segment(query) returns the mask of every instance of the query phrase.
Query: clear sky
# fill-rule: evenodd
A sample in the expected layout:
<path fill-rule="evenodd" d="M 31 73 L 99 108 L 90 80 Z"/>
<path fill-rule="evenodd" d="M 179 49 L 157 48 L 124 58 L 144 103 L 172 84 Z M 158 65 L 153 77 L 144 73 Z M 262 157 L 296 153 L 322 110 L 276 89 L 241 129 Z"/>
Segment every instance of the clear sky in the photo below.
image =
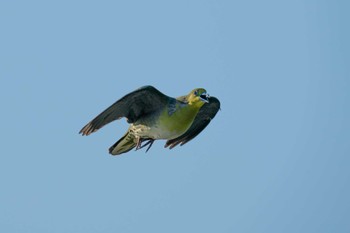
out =
<path fill-rule="evenodd" d="M 243 232 L 247 233 L 316 232 L 350 232 L 350 90 L 349 1 L 299 1 L 258 0 L 244 1 L 159 1 L 0 1 L 0 90 L 1 118 L 0 195 L 0 232 L 62 233 L 125 232 Z M 144 85 L 153 85 L 170 96 L 182 96 L 197 87 L 204 87 L 212 95 L 220 99 L 222 109 L 203 133 L 184 146 L 172 150 L 164 149 L 164 141 L 157 141 L 146 155 L 143 151 L 133 151 L 117 157 L 108 155 L 108 148 L 123 135 L 128 126 L 125 120 L 115 122 L 86 138 L 77 133 L 86 123 L 119 98 Z"/>

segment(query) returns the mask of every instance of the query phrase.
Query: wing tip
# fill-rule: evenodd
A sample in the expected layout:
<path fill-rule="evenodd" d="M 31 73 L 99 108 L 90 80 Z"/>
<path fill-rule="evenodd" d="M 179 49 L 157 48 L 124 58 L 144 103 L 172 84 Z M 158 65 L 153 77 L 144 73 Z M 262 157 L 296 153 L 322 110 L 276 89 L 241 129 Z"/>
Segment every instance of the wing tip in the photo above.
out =
<path fill-rule="evenodd" d="M 97 130 L 93 128 L 91 123 L 88 123 L 87 125 L 82 128 L 79 132 L 79 134 L 82 134 L 82 136 L 87 136 L 96 131 Z"/>
<path fill-rule="evenodd" d="M 182 146 L 188 142 L 190 140 L 175 141 L 169 141 L 171 140 L 167 141 L 165 145 L 164 144 L 164 148 L 167 148 L 172 149 L 177 146 L 179 145 Z"/>

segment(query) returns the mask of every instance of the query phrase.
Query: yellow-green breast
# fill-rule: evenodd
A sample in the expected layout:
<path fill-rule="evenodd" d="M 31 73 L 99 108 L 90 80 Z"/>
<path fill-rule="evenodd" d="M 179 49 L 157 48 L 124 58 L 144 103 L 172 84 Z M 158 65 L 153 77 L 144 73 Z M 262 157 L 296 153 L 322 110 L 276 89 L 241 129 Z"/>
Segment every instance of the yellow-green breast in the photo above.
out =
<path fill-rule="evenodd" d="M 175 138 L 181 135 L 186 132 L 189 127 L 190 127 L 200 108 L 203 106 L 204 102 L 200 101 L 187 104 L 176 104 L 176 111 L 170 115 L 168 109 L 165 109 L 160 116 L 157 126 L 158 130 L 162 132 L 160 136 L 164 139 L 170 139 Z"/>

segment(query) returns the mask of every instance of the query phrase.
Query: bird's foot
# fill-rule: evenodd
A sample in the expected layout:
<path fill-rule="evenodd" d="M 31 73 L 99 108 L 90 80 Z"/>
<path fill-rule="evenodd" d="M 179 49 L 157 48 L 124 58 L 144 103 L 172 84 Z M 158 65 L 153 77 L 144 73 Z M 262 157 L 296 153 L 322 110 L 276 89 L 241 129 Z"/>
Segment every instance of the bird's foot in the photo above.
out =
<path fill-rule="evenodd" d="M 150 138 L 139 138 L 136 146 L 136 150 L 142 149 L 143 148 L 147 146 L 148 145 L 149 145 L 146 151 L 147 153 L 148 151 L 151 147 L 153 144 L 155 140 Z M 143 142 L 147 142 L 143 145 L 142 144 Z"/>

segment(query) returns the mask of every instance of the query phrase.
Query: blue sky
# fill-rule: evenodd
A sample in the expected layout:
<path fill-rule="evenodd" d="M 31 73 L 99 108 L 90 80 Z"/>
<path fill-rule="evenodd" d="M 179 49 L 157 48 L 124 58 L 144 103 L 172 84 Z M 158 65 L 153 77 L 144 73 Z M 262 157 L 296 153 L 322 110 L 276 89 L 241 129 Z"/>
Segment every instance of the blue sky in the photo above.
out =
<path fill-rule="evenodd" d="M 350 232 L 350 181 L 350 111 L 349 107 L 350 89 L 349 3 L 345 1 L 152 1 L 4 1 L 0 3 L 0 101 L 2 109 L 0 172 L 0 232 L 18 232 L 222 232 Z M 77 133 L 86 123 L 119 98 L 142 85 L 153 85 L 170 96 L 180 96 L 197 87 L 204 87 L 212 95 L 220 99 L 223 108 L 203 133 L 186 145 L 172 150 L 164 149 L 164 141 L 157 141 L 146 155 L 143 151 L 134 151 L 117 157 L 109 156 L 107 149 L 123 135 L 127 127 L 125 120 L 117 121 L 88 137 L 82 137 Z"/>

